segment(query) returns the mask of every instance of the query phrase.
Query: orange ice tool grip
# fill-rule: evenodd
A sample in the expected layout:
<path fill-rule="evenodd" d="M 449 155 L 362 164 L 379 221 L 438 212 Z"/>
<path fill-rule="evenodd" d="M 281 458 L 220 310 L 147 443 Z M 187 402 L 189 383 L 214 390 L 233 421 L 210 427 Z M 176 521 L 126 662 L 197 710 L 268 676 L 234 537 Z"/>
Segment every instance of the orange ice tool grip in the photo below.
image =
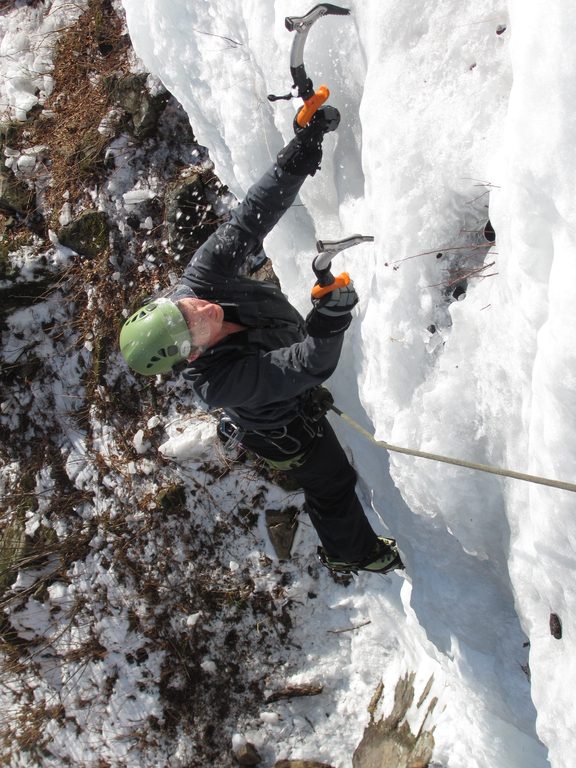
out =
<path fill-rule="evenodd" d="M 335 277 L 331 284 L 324 286 L 317 284 L 312 288 L 312 295 L 313 299 L 320 299 L 336 289 L 344 287 L 350 284 L 351 280 L 350 276 L 346 271 Z"/>
<path fill-rule="evenodd" d="M 321 85 L 315 93 L 310 98 L 305 101 L 303 106 L 298 113 L 296 119 L 298 125 L 303 128 L 308 124 L 316 112 L 325 102 L 329 98 L 330 92 L 327 86 Z"/>

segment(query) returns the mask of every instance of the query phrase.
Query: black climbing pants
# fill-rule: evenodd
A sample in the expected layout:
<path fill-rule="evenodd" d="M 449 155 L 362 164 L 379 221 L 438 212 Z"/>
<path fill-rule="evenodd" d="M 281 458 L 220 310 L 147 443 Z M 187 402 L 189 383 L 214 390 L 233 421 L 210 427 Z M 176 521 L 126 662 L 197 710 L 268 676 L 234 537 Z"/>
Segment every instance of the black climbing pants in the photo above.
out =
<path fill-rule="evenodd" d="M 325 550 L 328 555 L 350 562 L 359 562 L 368 557 L 375 547 L 377 537 L 370 525 L 355 491 L 356 474 L 327 419 L 323 417 L 315 426 L 315 436 L 311 438 L 306 448 L 306 457 L 303 464 L 286 472 L 296 480 L 304 492 L 306 510 Z M 265 433 L 254 434 L 249 432 L 244 435 L 241 442 L 263 458 L 276 459 L 278 454 L 275 450 L 267 450 Z"/>
<path fill-rule="evenodd" d="M 315 440 L 312 449 L 305 462 L 301 467 L 289 470 L 289 474 L 297 480 L 304 492 L 306 509 L 327 554 L 349 562 L 358 562 L 364 560 L 374 550 L 377 538 L 367 519 L 355 490 L 356 474 L 327 419 L 323 418 L 319 424 L 320 433 Z"/>

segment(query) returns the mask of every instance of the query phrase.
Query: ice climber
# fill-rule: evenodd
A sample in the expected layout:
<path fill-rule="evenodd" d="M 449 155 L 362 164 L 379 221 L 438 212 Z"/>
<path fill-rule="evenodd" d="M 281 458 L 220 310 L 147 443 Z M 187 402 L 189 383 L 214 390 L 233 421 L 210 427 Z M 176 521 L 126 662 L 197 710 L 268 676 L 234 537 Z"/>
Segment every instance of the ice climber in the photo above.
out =
<path fill-rule="evenodd" d="M 227 415 L 220 423 L 220 436 L 235 436 L 243 447 L 289 473 L 304 491 L 306 510 L 320 538 L 319 557 L 333 571 L 352 572 L 362 570 L 382 573 L 402 565 L 393 541 L 377 536 L 369 523 L 355 491 L 356 475 L 325 415 L 327 390 L 319 386 L 334 372 L 340 356 L 344 334 L 352 319 L 351 311 L 359 299 L 352 283 L 314 301 L 312 310 L 304 320 L 276 285 L 243 276 L 246 261 L 261 251 L 263 240 L 290 206 L 307 176 L 319 171 L 324 133 L 337 127 L 338 112 L 326 106 L 278 153 L 276 163 L 249 189 L 244 200 L 193 255 L 178 284 L 166 294 L 151 300 L 125 321 L 120 337 L 121 352 L 129 366 L 141 375 L 169 374 L 175 366 L 190 386 L 199 404 L 207 410 L 220 409 Z"/>

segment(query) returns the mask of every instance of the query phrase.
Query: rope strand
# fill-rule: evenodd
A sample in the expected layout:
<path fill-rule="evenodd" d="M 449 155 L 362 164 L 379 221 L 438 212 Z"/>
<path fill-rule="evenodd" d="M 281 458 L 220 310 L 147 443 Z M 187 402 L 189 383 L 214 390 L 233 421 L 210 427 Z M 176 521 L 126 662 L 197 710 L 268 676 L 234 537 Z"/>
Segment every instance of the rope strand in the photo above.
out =
<path fill-rule="evenodd" d="M 427 452 L 402 447 L 378 440 L 353 419 L 334 405 L 330 405 L 332 410 L 354 429 L 378 446 L 389 451 L 440 462 L 501 476 L 556 488 L 576 493 L 576 484 L 502 468 L 492 466 Z"/>

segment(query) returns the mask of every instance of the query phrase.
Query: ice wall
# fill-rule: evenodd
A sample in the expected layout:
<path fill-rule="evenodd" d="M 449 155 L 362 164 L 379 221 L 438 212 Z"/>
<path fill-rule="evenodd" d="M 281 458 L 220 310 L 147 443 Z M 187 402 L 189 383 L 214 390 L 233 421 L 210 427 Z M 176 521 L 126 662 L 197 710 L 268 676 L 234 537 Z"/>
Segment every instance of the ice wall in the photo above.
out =
<path fill-rule="evenodd" d="M 335 238 L 356 232 L 375 235 L 375 242 L 338 258 L 354 278 L 362 300 L 332 387 L 340 404 L 384 439 L 399 444 L 566 479 L 575 478 L 576 439 L 572 428 L 576 385 L 574 358 L 574 128 L 576 121 L 575 64 L 565 56 L 576 33 L 574 17 L 566 1 L 544 9 L 534 2 L 483 0 L 474 4 L 353 0 L 351 17 L 322 18 L 309 35 L 305 63 L 316 84 L 327 82 L 343 118 L 338 134 L 327 139 L 322 171 L 304 185 L 302 206 L 291 210 L 265 244 L 286 290 L 302 310 L 308 304 L 309 264 L 316 238 Z M 571 588 L 576 542 L 574 500 L 569 494 L 523 485 L 415 459 L 392 456 L 390 472 L 406 503 L 395 497 L 386 476 L 386 454 L 379 458 L 355 436 L 342 432 L 354 453 L 364 486 L 406 553 L 413 587 L 405 590 L 408 620 L 417 622 L 456 676 L 479 690 L 486 740 L 498 721 L 527 734 L 511 747 L 504 740 L 494 758 L 501 766 L 545 765 L 545 757 L 531 734 L 532 714 L 519 676 L 523 639 L 516 613 L 530 636 L 533 696 L 538 710 L 538 728 L 556 767 L 569 765 L 571 664 L 575 591 Z M 219 177 L 240 196 L 290 137 L 294 106 L 286 102 L 268 103 L 266 94 L 288 91 L 290 37 L 283 18 L 310 10 L 305 0 L 123 1 L 135 50 L 187 109 L 197 139 L 208 147 Z M 478 236 L 489 211 L 497 233 L 496 247 L 489 251 Z M 469 276 L 465 301 L 446 305 L 457 276 Z M 565 627 L 562 641 L 549 635 L 549 612 L 561 614 Z"/>

